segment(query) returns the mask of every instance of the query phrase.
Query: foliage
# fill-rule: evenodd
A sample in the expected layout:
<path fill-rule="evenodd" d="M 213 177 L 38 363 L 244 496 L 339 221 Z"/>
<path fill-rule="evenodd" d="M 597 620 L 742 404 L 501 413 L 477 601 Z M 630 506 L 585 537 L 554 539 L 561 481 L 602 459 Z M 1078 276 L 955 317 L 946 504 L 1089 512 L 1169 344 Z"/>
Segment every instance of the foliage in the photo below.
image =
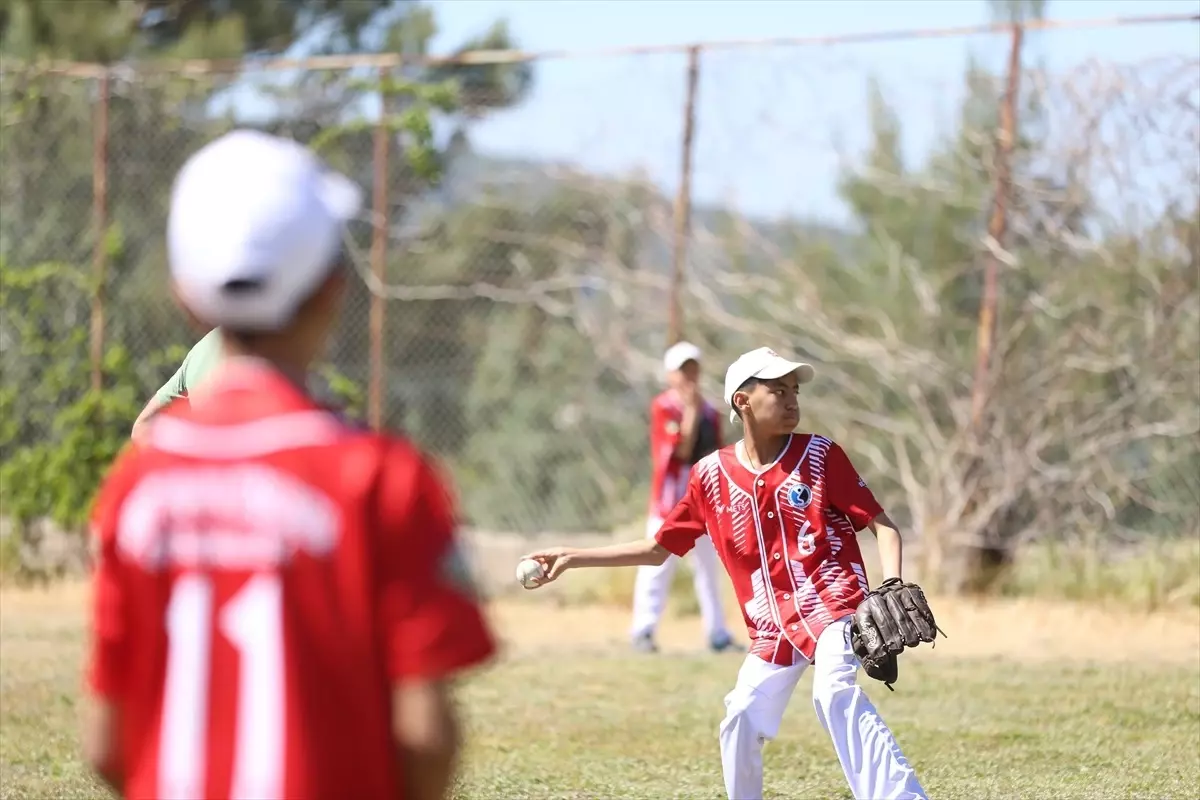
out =
<path fill-rule="evenodd" d="M 996 189 L 995 136 L 998 81 L 974 64 L 967 71 L 959 127 L 919 164 L 903 163 L 900 119 L 876 90 L 872 96 L 872 144 L 844 178 L 841 193 L 855 216 L 855 233 L 834 249 L 801 236 L 772 272 L 737 279 L 718 275 L 720 302 L 705 288 L 693 293 L 711 324 L 757 339 L 788 342 L 822 362 L 822 379 L 806 396 L 807 412 L 845 445 L 889 507 L 921 534 L 925 571 L 953 588 L 983 588 L 994 575 L 971 560 L 987 551 L 1003 562 L 1029 541 L 1069 542 L 1089 531 L 1105 530 L 1109 542 L 1143 542 L 1164 535 L 1196 535 L 1200 502 L 1200 362 L 1200 294 L 1197 290 L 1200 190 L 1193 171 L 1195 114 L 1175 99 L 1195 90 L 1195 74 L 1180 80 L 1179 95 L 1156 86 L 1139 95 L 1129 74 L 1093 84 L 1107 120 L 1098 124 L 1042 76 L 1022 100 L 1022 126 L 1014 146 L 1006 242 L 991 242 L 985 225 Z M 1001 330 L 986 390 L 989 401 L 977 434 L 969 419 L 982 268 L 990 257 L 1001 261 Z M 1179 120 L 1182 135 L 1162 134 L 1152 146 L 1176 158 L 1130 170 L 1141 153 L 1121 150 L 1095 131 L 1150 120 Z M 1172 182 L 1139 181 L 1155 170 L 1174 170 Z M 774 244 L 759 237 L 748 244 L 760 257 Z M 1156 210 L 1126 209 L 1132 197 Z M 747 250 L 744 236 L 730 246 Z"/>
<path fill-rule="evenodd" d="M 419 183 L 432 184 L 439 178 L 442 169 L 441 156 L 434 140 L 433 120 L 438 113 L 450 113 L 459 107 L 457 85 L 452 79 L 433 84 L 387 76 L 377 81 L 358 81 L 347 85 L 346 91 L 355 93 L 370 92 L 377 93 L 388 112 L 381 121 L 357 120 L 325 127 L 308 142 L 309 146 L 332 162 L 337 163 L 339 141 L 352 136 L 361 136 L 381 127 L 394 139 L 404 138 L 403 156 L 412 178 Z M 400 109 L 393 112 L 398 100 Z"/>
<path fill-rule="evenodd" d="M 348 3 L 337 0 L 150 0 L 142 3 L 123 0 L 89 0 L 85 2 L 46 2 L 42 0 L 4 0 L 0 5 L 0 52 L 24 58 L 44 56 L 111 64 L 132 57 L 237 58 L 247 53 L 270 53 L 283 51 L 312 29 L 323 30 L 322 50 L 344 50 L 360 49 L 366 42 L 362 34 L 372 21 L 399 4 L 394 0 L 357 0 Z"/>
<path fill-rule="evenodd" d="M 1060 600 L 1106 604 L 1119 608 L 1147 611 L 1163 608 L 1200 607 L 1200 538 L 1184 538 L 1173 533 L 1135 547 L 1104 546 L 1095 539 L 1089 543 L 1048 543 L 1024 548 L 1017 555 L 1011 572 L 1003 577 L 1000 587 L 1002 594 L 1016 596 L 1034 596 Z"/>
<path fill-rule="evenodd" d="M 84 521 L 96 486 L 116 455 L 128 440 L 130 427 L 152 387 L 140 379 L 129 352 L 119 344 L 106 349 L 101 371 L 104 388 L 97 392 L 90 386 L 89 347 L 86 329 L 78 326 L 63 333 L 51 321 L 64 310 L 80 306 L 87 297 L 87 287 L 73 267 L 49 263 L 23 269 L 0 261 L 3 283 L 0 287 L 0 335 L 5 341 L 4 382 L 0 390 L 0 500 L 5 516 L 22 524 L 45 517 L 65 526 L 78 526 Z M 160 367 L 181 356 L 178 349 L 153 351 L 142 356 Z"/>
<path fill-rule="evenodd" d="M 471 118 L 480 118 L 490 110 L 502 109 L 514 105 L 514 99 L 524 97 L 531 90 L 533 81 L 533 67 L 529 61 L 516 62 L 501 62 L 461 65 L 447 64 L 433 67 L 426 78 L 432 81 L 452 80 L 458 85 L 462 100 L 462 107 Z M 475 51 L 504 51 L 514 49 L 513 39 L 506 22 L 500 19 L 481 35 L 465 41 L 452 53 L 452 57 Z M 427 49 L 422 42 L 421 53 Z"/>
<path fill-rule="evenodd" d="M 685 307 L 686 336 L 704 345 L 714 364 L 767 341 L 819 362 L 820 380 L 805 390 L 805 418 L 843 443 L 889 509 L 920 535 L 924 571 L 962 589 L 966 554 L 991 549 L 1007 555 L 1031 542 L 1065 546 L 1082 536 L 1129 544 L 1195 532 L 1200 501 L 1200 378 L 1194 354 L 1200 350 L 1200 189 L 1195 172 L 1195 72 L 1167 64 L 1085 66 L 1069 80 L 1033 69 L 1023 76 L 1004 241 L 990 241 L 987 224 L 996 191 L 998 107 L 1005 81 L 973 60 L 962 77 L 961 105 L 950 129 L 919 157 L 903 146 L 908 120 L 876 85 L 865 110 L 873 139 L 838 187 L 853 222 L 844 229 L 742 218 L 731 208 L 694 208 Z M 529 89 L 529 67 L 498 58 L 496 64 L 308 73 L 275 83 L 247 72 L 236 88 L 262 101 L 261 127 L 310 143 L 370 191 L 386 187 L 388 227 L 357 223 L 349 248 L 358 273 L 328 363 L 361 411 L 371 346 L 368 306 L 385 297 L 383 408 L 387 425 L 404 431 L 452 465 L 469 522 L 485 528 L 572 531 L 623 526 L 645 509 L 645 408 L 659 381 L 672 243 L 671 202 L 643 181 L 589 177 L 561 165 L 486 158 L 471 150 L 470 127 L 483 115 L 519 102 Z M 229 82 L 140 72 L 130 81 L 114 72 L 106 290 L 108 340 L 128 352 L 140 386 L 155 385 L 154 348 L 193 339 L 163 298 L 162 236 L 171 176 L 187 153 L 240 118 L 219 112 Z M 91 256 L 91 84 L 28 70 L 5 73 L 0 150 L 0 248 L 13 264 L 87 263 Z M 1000 329 L 981 427 L 972 432 L 969 414 L 983 268 L 990 258 L 1000 262 Z M 427 7 L 407 7 L 375 30 L 374 46 L 424 55 L 437 26 Z M 54 299 L 62 314 L 44 324 L 65 337 L 86 324 L 86 307 Z M 379 171 L 371 151 L 381 122 L 394 145 L 386 174 Z M 996 4 L 997 19 L 1036 17 L 1040 2 Z M 500 23 L 463 47 L 512 47 Z M 381 277 L 365 252 L 377 229 L 387 234 Z M 2 362 L 33 381 L 37 359 L 16 354 Z M 719 368 L 707 375 L 706 394 L 718 396 Z"/>
<path fill-rule="evenodd" d="M 324 382 L 331 402 L 345 414 L 351 418 L 362 419 L 365 413 L 364 394 L 362 386 L 341 373 L 331 364 L 326 363 L 319 366 L 315 371 L 317 380 Z"/>
<path fill-rule="evenodd" d="M 593 530 L 620 522 L 637 513 L 630 503 L 640 496 L 641 462 L 633 473 L 625 462 L 630 453 L 641 452 L 647 387 L 635 385 L 596 356 L 596 342 L 580 327 L 570 294 L 538 298 L 538 284 L 550 283 L 569 293 L 574 282 L 584 282 L 597 266 L 582 253 L 600 251 L 624 223 L 597 213 L 608 201 L 565 180 L 542 195 L 536 190 L 516 191 L 447 212 L 419 250 L 395 265 L 395 277 L 409 283 L 483 291 L 495 298 L 412 300 L 388 320 L 387 341 L 404 343 L 393 361 L 405 381 L 391 420 L 455 465 L 466 515 L 476 525 L 504 529 Z"/>
<path fill-rule="evenodd" d="M 164 298 L 166 293 L 164 236 L 171 180 L 187 155 L 239 122 L 237 114 L 220 114 L 214 101 L 236 83 L 266 95 L 268 114 L 256 126 L 312 144 L 331 164 L 350 173 L 371 194 L 377 180 L 386 181 L 394 214 L 437 183 L 451 155 L 435 137 L 436 125 L 448 121 L 457 130 L 460 147 L 472 120 L 522 99 L 532 80 L 527 65 L 501 66 L 462 73 L 447 65 L 432 73 L 408 70 L 377 76 L 353 72 L 301 74 L 289 83 L 255 87 L 245 76 L 184 77 L 170 72 L 112 73 L 108 106 L 107 224 L 102 233 L 106 268 L 102 276 L 91 272 L 96 232 L 92 215 L 95 82 L 56 76 L 31 65 L 8 62 L 0 92 L 0 206 L 0 253 L 5 261 L 5 294 L 0 309 L 0 365 L 5 376 L 2 463 L 7 515 L 50 515 L 68 525 L 81 520 L 104 463 L 115 453 L 146 398 L 171 372 L 196 335 Z M 422 53 L 437 29 L 429 9 L 407 2 L 330 3 L 322 2 L 234 3 L 218 19 L 215 4 L 201 2 L 61 4 L 10 2 L 0 6 L 0 52 L 7 56 L 40 55 L 111 61 L 150 57 L 242 55 L 291 46 L 303 26 L 321 18 L 328 36 L 309 49 L 337 49 L 336 37 L 371 33 L 370 46 L 388 48 L 414 43 Z M 322 375 L 329 391 L 357 417 L 362 414 L 365 334 L 352 315 L 365 301 L 360 287 Z M 91 296 L 102 290 L 106 310 L 104 392 L 89 394 L 89 333 Z M 394 143 L 388 173 L 378 176 L 371 163 L 372 139 L 381 124 Z M 501 24 L 478 39 L 500 49 L 513 46 Z M 368 100 L 384 98 L 382 120 L 369 112 Z M 370 225 L 358 224 L 354 238 L 369 234 Z"/>

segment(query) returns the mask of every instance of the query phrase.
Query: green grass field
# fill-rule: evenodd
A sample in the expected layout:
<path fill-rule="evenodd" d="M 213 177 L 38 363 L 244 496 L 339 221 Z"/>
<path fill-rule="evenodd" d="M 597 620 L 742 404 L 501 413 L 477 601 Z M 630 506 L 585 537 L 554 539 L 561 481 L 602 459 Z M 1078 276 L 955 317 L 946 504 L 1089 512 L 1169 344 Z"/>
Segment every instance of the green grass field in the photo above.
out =
<path fill-rule="evenodd" d="M 867 681 L 869 691 L 934 798 L 1196 798 L 1200 789 L 1200 618 L 1190 611 L 1119 615 L 1082 607 L 1011 601 L 972 606 L 940 600 L 935 607 L 952 639 L 905 659 L 895 695 Z M 663 655 L 634 657 L 624 649 L 625 612 L 619 609 L 562 605 L 552 589 L 493 605 L 494 618 L 507 644 L 503 661 L 467 681 L 462 696 L 469 720 L 469 743 L 458 798 L 722 798 L 715 733 L 740 657 L 703 654 L 696 619 L 670 619 L 662 633 Z M 76 739 L 84 593 L 78 586 L 39 591 L 0 591 L 0 798 L 103 797 L 78 760 Z M 778 740 L 766 749 L 768 798 L 849 798 L 829 743 L 812 713 L 807 676 L 800 684 Z"/>

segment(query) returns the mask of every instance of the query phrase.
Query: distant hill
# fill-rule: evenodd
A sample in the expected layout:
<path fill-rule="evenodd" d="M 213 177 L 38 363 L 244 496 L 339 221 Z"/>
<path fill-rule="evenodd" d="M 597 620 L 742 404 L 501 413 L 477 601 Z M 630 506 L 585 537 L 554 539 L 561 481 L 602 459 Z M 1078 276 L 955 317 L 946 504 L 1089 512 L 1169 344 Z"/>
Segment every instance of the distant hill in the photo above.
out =
<path fill-rule="evenodd" d="M 402 239 L 414 235 L 451 210 L 490 197 L 506 204 L 534 207 L 550 201 L 565 183 L 591 188 L 599 195 L 614 198 L 620 196 L 627 185 L 622 179 L 587 174 L 568 164 L 523 159 L 494 157 L 463 149 L 451 154 L 441 184 L 413 205 L 405 220 L 396 226 L 395 234 Z M 753 271 L 773 269 L 775 265 L 768 254 L 773 248 L 786 253 L 801 242 L 825 244 L 844 251 L 850 239 L 848 232 L 830 225 L 801 220 L 771 220 L 737 216 L 734 210 L 714 205 L 698 205 L 692 211 L 693 234 L 689 247 L 689 268 L 699 277 L 711 271 L 728 271 L 731 267 L 727 253 L 705 241 L 732 230 L 736 222 L 745 226 L 744 233 L 750 241 L 744 254 L 743 268 Z M 638 260 L 645 268 L 668 271 L 671 261 L 672 236 L 669 228 L 647 238 Z M 658 205 L 656 217 L 666 220 L 671 218 L 672 198 L 655 191 L 650 201 Z"/>

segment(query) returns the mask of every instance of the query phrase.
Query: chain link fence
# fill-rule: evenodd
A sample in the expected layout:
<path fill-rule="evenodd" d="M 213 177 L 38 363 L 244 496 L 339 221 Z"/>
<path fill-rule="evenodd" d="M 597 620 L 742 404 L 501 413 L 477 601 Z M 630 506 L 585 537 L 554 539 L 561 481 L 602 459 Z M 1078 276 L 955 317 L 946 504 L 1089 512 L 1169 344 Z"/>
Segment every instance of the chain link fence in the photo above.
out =
<path fill-rule="evenodd" d="M 201 69 L 4 66 L 0 103 L 0 251 L 5 273 L 0 349 L 5 384 L 3 458 L 62 434 L 60 409 L 91 390 L 122 394 L 134 414 L 197 338 L 168 302 L 163 231 L 172 177 L 189 153 L 234 125 L 254 125 L 311 143 L 365 187 L 374 204 L 350 234 L 349 251 L 358 275 L 321 378 L 373 423 L 405 431 L 452 468 L 469 522 L 495 531 L 608 531 L 635 522 L 646 504 L 648 403 L 661 384 L 660 355 L 671 339 L 683 334 L 708 352 L 707 396 L 717 400 L 723 365 L 740 351 L 767 343 L 816 361 L 821 378 L 805 396 L 806 425 L 841 439 L 882 497 L 940 553 L 964 543 L 1014 543 L 1079 535 L 1127 542 L 1165 534 L 1200 535 L 1200 68 L 1200 51 L 1135 63 L 1105 61 L 1030 67 L 1012 30 L 977 33 L 979 58 L 930 63 L 928 38 L 888 43 L 670 48 L 580 58 L 481 53 L 414 66 L 385 55 L 246 67 L 230 75 Z"/>

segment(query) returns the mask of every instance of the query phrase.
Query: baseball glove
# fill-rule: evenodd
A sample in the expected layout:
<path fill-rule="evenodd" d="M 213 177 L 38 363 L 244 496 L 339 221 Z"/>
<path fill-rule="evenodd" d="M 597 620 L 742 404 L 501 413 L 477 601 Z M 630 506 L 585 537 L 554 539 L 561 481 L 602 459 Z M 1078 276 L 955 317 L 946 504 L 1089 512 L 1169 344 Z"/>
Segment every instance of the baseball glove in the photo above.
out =
<path fill-rule="evenodd" d="M 946 635 L 937 625 L 933 614 L 920 587 L 913 583 L 905 583 L 896 577 L 883 582 L 877 589 L 868 593 L 855 612 L 851 628 L 851 646 L 868 676 L 883 683 L 891 690 L 898 677 L 897 656 L 908 647 L 915 647 L 924 642 L 933 643 L 937 634 Z"/>

